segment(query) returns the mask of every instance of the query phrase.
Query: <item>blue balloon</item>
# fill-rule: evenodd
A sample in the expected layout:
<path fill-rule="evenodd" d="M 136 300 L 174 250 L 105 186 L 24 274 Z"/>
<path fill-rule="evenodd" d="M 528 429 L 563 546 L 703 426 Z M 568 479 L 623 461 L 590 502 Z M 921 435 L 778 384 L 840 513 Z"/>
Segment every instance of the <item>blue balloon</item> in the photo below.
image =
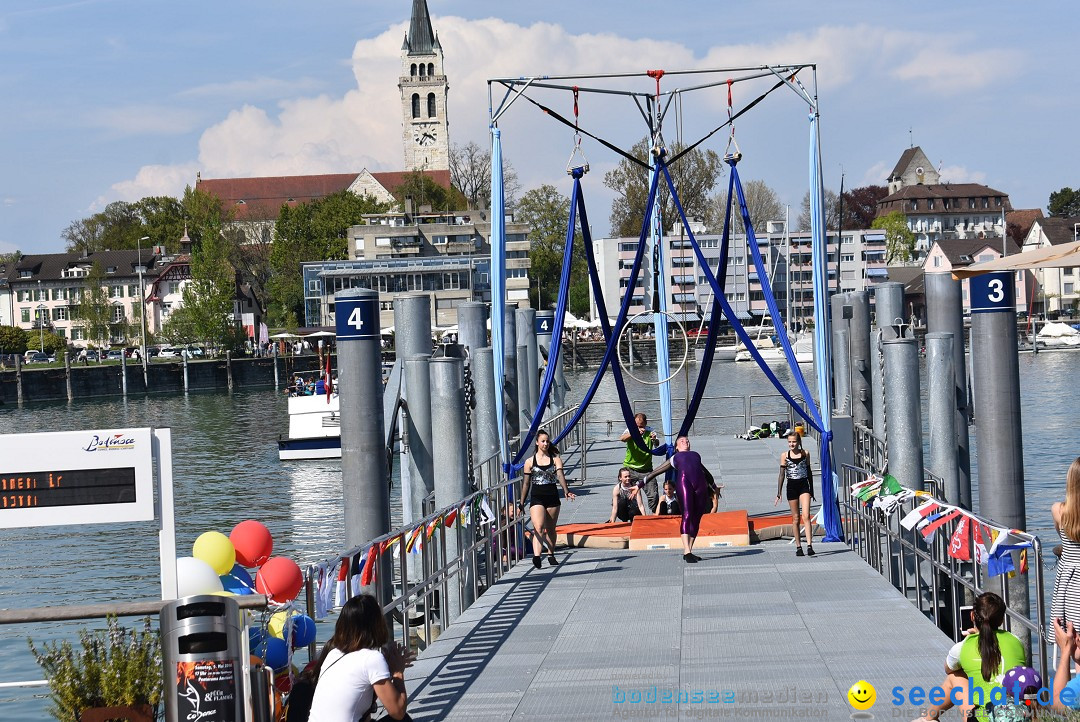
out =
<path fill-rule="evenodd" d="M 249 636 L 249 648 L 251 653 L 261 658 L 265 658 L 265 645 L 267 637 L 267 633 L 262 628 L 256 627 L 250 627 L 248 632 Z"/>
<path fill-rule="evenodd" d="M 270 667 L 274 670 L 279 670 L 285 668 L 289 663 L 289 650 L 284 640 L 273 637 L 266 638 L 266 653 L 263 658 L 266 665 Z"/>
<path fill-rule="evenodd" d="M 292 644 L 294 648 L 307 646 L 316 640 L 316 626 L 314 620 L 306 615 L 298 615 L 289 618 L 286 623 L 287 627 L 291 627 L 292 640 Z"/>
<path fill-rule="evenodd" d="M 224 590 L 239 595 L 245 595 L 254 594 L 254 584 L 252 578 L 245 568 L 238 564 L 235 564 L 228 574 L 221 575 L 220 578 Z"/>

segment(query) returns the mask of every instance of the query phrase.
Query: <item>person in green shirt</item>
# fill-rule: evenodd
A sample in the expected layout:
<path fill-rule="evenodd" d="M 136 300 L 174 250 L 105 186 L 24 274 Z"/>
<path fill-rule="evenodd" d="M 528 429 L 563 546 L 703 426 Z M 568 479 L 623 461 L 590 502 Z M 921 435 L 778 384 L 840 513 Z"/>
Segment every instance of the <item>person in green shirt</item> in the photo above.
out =
<path fill-rule="evenodd" d="M 647 426 L 647 419 L 645 414 L 639 413 L 634 416 L 636 428 L 648 445 L 650 449 L 643 449 L 634 441 L 628 428 L 621 436 L 620 441 L 626 444 L 626 451 L 623 466 L 630 471 L 632 480 L 640 485 L 644 481 L 645 477 L 653 468 L 651 449 L 656 447 L 659 442 L 659 437 L 652 429 Z M 646 482 L 644 487 L 647 501 L 646 508 L 650 510 L 655 508 L 658 500 L 658 487 L 655 479 Z"/>
<path fill-rule="evenodd" d="M 1026 656 L 1020 640 L 1014 635 L 1000 628 L 1004 622 L 1006 606 L 1001 596 L 987 591 L 975 598 L 972 615 L 977 630 L 969 630 L 966 637 L 951 648 L 944 663 L 948 672 L 943 684 L 946 700 L 943 704 L 931 707 L 920 720 L 938 720 L 941 713 L 956 705 L 965 711 L 974 709 L 974 720 L 988 720 L 986 704 L 991 702 L 993 689 L 1001 685 L 1001 680 L 1007 670 L 1026 664 Z"/>

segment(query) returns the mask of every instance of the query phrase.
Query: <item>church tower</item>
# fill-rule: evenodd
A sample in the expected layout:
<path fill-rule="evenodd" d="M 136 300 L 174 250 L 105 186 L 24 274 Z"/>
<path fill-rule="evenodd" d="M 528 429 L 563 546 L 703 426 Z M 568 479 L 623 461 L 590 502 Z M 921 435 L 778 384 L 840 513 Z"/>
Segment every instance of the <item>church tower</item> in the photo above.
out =
<path fill-rule="evenodd" d="M 449 149 L 447 107 L 448 85 L 444 70 L 442 47 L 432 28 L 426 0 L 413 0 L 410 28 L 402 47 L 402 67 L 399 82 L 402 103 L 404 160 L 405 170 L 449 170 Z"/>

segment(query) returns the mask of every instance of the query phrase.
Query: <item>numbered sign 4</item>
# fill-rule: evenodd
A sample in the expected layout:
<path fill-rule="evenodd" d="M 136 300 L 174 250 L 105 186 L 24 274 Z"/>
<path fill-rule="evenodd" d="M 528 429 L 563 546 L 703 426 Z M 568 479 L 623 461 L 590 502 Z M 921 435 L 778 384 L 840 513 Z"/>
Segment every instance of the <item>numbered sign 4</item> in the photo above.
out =
<path fill-rule="evenodd" d="M 362 298 L 337 298 L 335 308 L 337 340 L 378 339 L 380 331 L 379 324 L 379 310 L 377 297 Z"/>

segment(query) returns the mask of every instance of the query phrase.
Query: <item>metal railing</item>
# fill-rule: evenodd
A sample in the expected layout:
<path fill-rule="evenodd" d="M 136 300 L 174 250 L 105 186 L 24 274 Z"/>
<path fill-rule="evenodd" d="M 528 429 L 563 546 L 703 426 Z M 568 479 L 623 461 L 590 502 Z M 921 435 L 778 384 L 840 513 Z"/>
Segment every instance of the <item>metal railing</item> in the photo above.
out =
<path fill-rule="evenodd" d="M 897 510 L 888 515 L 861 503 L 849 495 L 852 485 L 865 479 L 870 472 L 867 468 L 843 464 L 839 504 L 848 546 L 885 577 L 941 629 L 950 633 L 957 642 L 961 637 L 958 609 L 965 601 L 988 590 L 999 593 L 1006 604 L 1007 627 L 1012 631 L 1025 630 L 1032 635 L 1032 659 L 1037 661 L 1044 679 L 1048 679 L 1047 634 L 1042 621 L 1046 616 L 1041 542 L 1036 535 L 1014 530 L 1013 534 L 1031 544 L 1028 568 L 1035 580 L 1035 615 L 1030 614 L 1026 600 L 1011 600 L 1007 573 L 992 578 L 981 564 L 958 560 L 948 555 L 954 521 L 941 528 L 930 543 L 925 541 L 917 529 L 907 530 L 899 522 L 906 514 L 931 497 L 921 496 L 904 501 Z M 981 524 L 1001 528 L 999 524 L 965 511 L 966 515 Z M 976 560 L 975 543 L 969 533 L 967 556 Z M 930 478 L 930 488 L 935 487 L 935 479 Z"/>
<path fill-rule="evenodd" d="M 818 437 L 817 433 L 812 430 L 780 394 L 755 394 L 743 396 L 734 395 L 704 396 L 691 428 L 691 434 L 697 433 L 699 425 L 708 422 L 714 422 L 720 433 L 743 432 L 750 428 L 775 420 L 786 419 L 790 429 L 801 423 L 804 427 L 804 436 Z M 631 406 L 634 413 L 644 410 L 651 418 L 659 416 L 659 402 L 654 399 L 631 399 Z M 620 411 L 614 416 L 606 416 L 595 420 L 606 424 L 607 435 L 613 434 L 616 428 L 621 429 L 626 425 Z M 619 401 L 594 401 L 590 405 L 590 409 L 599 408 L 619 407 Z M 674 411 L 678 411 L 680 403 L 685 409 L 686 398 L 674 398 L 672 402 Z M 803 398 L 797 395 L 796 401 L 805 409 L 806 404 Z"/>
<path fill-rule="evenodd" d="M 376 545 L 388 544 L 380 574 L 390 573 L 389 597 L 384 583 L 373 585 L 379 601 L 392 624 L 395 638 L 415 649 L 425 648 L 451 622 L 447 601 L 455 597 L 462 611 L 521 560 L 533 556 L 526 537 L 528 516 L 518 511 L 516 504 L 520 499 L 521 476 L 510 480 L 503 470 L 500 456 L 496 453 L 473 467 L 478 490 L 458 502 L 433 511 L 421 519 L 396 529 L 363 545 L 320 562 L 330 567 L 339 559 L 350 559 Z M 564 441 L 565 454 L 581 453 L 579 467 L 582 481 L 586 470 L 586 413 Z M 546 421 L 543 428 L 554 436 L 562 431 L 575 411 L 575 406 Z M 305 575 L 309 617 L 313 609 L 317 563 L 308 566 Z M 406 546 L 418 529 L 419 552 L 411 552 Z M 458 550 L 456 558 L 448 558 L 448 546 Z M 460 517 L 469 509 L 469 523 L 461 524 Z M 453 537 L 457 545 L 446 543 Z M 308 651 L 314 654 L 314 644 Z"/>

